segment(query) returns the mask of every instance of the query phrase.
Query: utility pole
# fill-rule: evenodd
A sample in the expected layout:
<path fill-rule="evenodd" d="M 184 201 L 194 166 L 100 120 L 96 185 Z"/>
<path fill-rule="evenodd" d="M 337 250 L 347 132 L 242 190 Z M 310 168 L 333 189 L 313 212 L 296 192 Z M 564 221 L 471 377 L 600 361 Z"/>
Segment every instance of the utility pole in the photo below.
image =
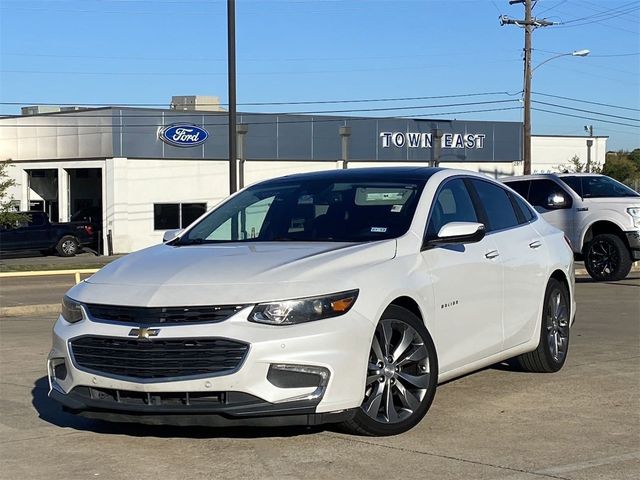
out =
<path fill-rule="evenodd" d="M 351 127 L 341 126 L 339 129 L 339 134 L 341 138 L 341 151 L 342 169 L 348 169 L 349 151 L 349 138 L 351 135 Z"/>
<path fill-rule="evenodd" d="M 228 101 L 229 105 L 228 120 L 228 141 L 229 147 L 228 151 L 229 157 L 229 194 L 231 195 L 237 191 L 237 161 L 236 102 L 236 64 L 235 33 L 235 0 L 227 0 L 227 22 L 228 44 Z"/>
<path fill-rule="evenodd" d="M 523 91 L 524 111 L 524 143 L 523 148 L 524 174 L 527 175 L 531 174 L 531 79 L 532 73 L 531 66 L 532 36 L 533 30 L 537 27 L 541 27 L 553 25 L 553 23 L 545 20 L 532 17 L 532 0 L 510 0 L 509 5 L 523 3 L 525 7 L 525 20 L 515 20 L 503 15 L 499 17 L 501 25 L 516 25 L 524 29 L 525 33 L 524 58 L 524 87 Z"/>

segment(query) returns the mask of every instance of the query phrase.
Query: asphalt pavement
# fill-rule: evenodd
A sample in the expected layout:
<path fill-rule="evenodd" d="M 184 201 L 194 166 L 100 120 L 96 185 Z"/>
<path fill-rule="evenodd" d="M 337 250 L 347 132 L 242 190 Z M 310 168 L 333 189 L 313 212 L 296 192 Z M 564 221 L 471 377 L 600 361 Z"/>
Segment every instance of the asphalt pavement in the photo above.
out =
<path fill-rule="evenodd" d="M 590 480 L 640 479 L 640 275 L 636 274 L 623 281 L 598 284 L 582 278 L 577 285 L 578 317 L 572 332 L 568 360 L 563 370 L 555 374 L 520 373 L 503 366 L 487 369 L 441 385 L 429 414 L 416 428 L 402 435 L 386 438 L 369 438 L 346 435 L 330 428 L 220 429 L 119 425 L 87 420 L 63 413 L 48 397 L 45 364 L 55 314 L 0 319 L 0 479 L 78 479 L 97 478 L 120 479 L 328 479 L 402 479 L 406 478 L 526 480 L 541 479 Z"/>
<path fill-rule="evenodd" d="M 102 256 L 98 256 L 92 253 L 88 252 L 81 253 L 72 257 L 62 257 L 51 254 L 44 255 L 39 252 L 18 252 L 14 253 L 4 253 L 0 255 L 0 272 L 23 271 L 34 271 L 61 270 L 77 268 L 99 268 L 124 255 Z"/>

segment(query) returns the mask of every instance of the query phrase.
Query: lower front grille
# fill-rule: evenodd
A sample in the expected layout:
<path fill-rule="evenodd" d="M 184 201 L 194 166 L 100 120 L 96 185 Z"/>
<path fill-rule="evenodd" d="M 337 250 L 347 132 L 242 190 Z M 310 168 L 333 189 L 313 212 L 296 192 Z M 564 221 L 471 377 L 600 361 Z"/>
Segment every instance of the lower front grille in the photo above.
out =
<path fill-rule="evenodd" d="M 230 374 L 240 367 L 248 351 L 248 344 L 231 340 L 218 338 L 156 339 L 150 340 L 95 336 L 87 336 L 74 339 L 70 343 L 73 360 L 79 369 L 109 376 L 124 377 L 149 381 L 180 377 L 209 376 Z"/>
<path fill-rule="evenodd" d="M 264 402 L 257 397 L 241 392 L 142 392 L 80 386 L 74 388 L 71 393 L 88 400 L 98 400 L 105 406 L 112 404 L 118 404 L 124 406 L 164 407 L 168 408 L 177 407 L 215 407 L 245 405 Z"/>

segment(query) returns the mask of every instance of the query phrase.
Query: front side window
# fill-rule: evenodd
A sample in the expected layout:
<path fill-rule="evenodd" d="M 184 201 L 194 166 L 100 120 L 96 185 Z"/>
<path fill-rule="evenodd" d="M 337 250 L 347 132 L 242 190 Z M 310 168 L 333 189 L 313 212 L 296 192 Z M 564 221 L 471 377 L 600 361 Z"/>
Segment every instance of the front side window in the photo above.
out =
<path fill-rule="evenodd" d="M 502 187 L 487 181 L 477 180 L 473 179 L 471 182 L 477 193 L 480 201 L 486 213 L 488 223 L 487 227 L 487 231 L 495 231 L 513 227 L 519 224 L 517 216 L 507 191 Z"/>
<path fill-rule="evenodd" d="M 391 182 L 379 181 L 346 182 L 329 179 L 292 180 L 286 181 L 272 181 L 250 187 L 229 200 L 213 211 L 190 230 L 175 244 L 189 244 L 223 242 L 296 241 L 325 241 L 358 242 L 395 238 L 406 233 L 410 226 L 424 182 L 415 180 Z"/>
<path fill-rule="evenodd" d="M 468 191 L 462 179 L 455 179 L 446 183 L 438 193 L 433 204 L 427 230 L 427 238 L 432 239 L 437 238 L 437 234 L 444 225 L 451 222 L 478 222 L 474 206 Z"/>
<path fill-rule="evenodd" d="M 640 196 L 638 193 L 621 183 L 607 176 L 597 176 L 578 175 L 574 176 L 564 176 L 559 178 L 567 184 L 583 198 L 599 198 L 622 197 L 636 197 Z"/>
<path fill-rule="evenodd" d="M 561 180 L 566 184 L 578 195 L 582 197 L 583 195 L 581 178 L 578 176 L 572 176 L 570 177 L 561 177 Z"/>
<path fill-rule="evenodd" d="M 536 207 L 540 207 L 545 209 L 549 209 L 549 198 L 556 196 L 561 196 L 566 199 L 566 204 L 564 208 L 569 208 L 572 204 L 571 196 L 562 187 L 552 180 L 546 179 L 537 179 L 531 181 L 528 199 L 529 203 Z"/>

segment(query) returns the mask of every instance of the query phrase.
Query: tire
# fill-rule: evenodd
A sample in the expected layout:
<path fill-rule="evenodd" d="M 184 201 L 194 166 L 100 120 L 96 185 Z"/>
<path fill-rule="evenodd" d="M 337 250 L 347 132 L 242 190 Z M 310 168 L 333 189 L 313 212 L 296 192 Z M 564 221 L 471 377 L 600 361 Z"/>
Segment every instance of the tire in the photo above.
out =
<path fill-rule="evenodd" d="M 75 237 L 71 236 L 63 236 L 59 241 L 56 246 L 56 251 L 60 256 L 65 257 L 70 257 L 74 256 L 78 253 L 79 249 L 79 242 Z"/>
<path fill-rule="evenodd" d="M 614 281 L 624 279 L 630 271 L 632 266 L 632 261 L 630 253 L 627 247 L 621 238 L 614 234 L 601 234 L 594 237 L 593 239 L 587 246 L 585 254 L 585 266 L 588 273 L 593 279 L 601 281 Z"/>
<path fill-rule="evenodd" d="M 436 351 L 433 341 L 421 319 L 405 308 L 391 305 L 385 310 L 376 328 L 370 351 L 364 401 L 352 418 L 342 424 L 343 429 L 352 434 L 371 436 L 387 436 L 403 433 L 418 424 L 426 414 L 434 398 L 437 385 L 438 367 Z M 399 358 L 391 358 L 394 353 Z"/>
<path fill-rule="evenodd" d="M 545 294 L 538 348 L 533 351 L 514 358 L 513 362 L 521 369 L 525 371 L 543 373 L 551 373 L 559 371 L 566 361 L 569 346 L 570 322 L 570 301 L 567 287 L 561 282 L 551 277 L 548 283 Z"/>

